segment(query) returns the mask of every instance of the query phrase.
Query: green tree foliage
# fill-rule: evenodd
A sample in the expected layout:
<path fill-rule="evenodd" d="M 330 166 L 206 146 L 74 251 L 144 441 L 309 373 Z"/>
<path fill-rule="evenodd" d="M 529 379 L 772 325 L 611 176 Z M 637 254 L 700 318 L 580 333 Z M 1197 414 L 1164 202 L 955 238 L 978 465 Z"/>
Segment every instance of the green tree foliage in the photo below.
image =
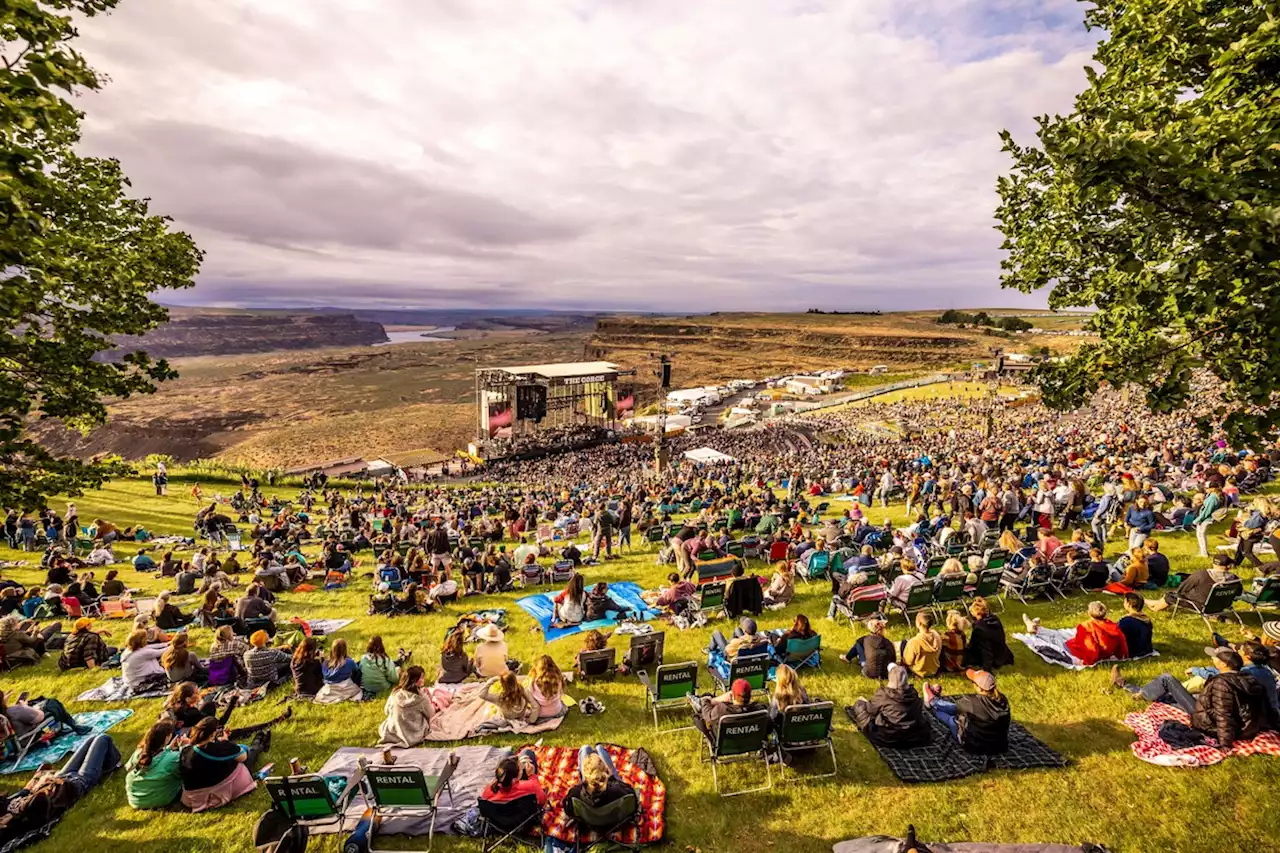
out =
<path fill-rule="evenodd" d="M 1022 147 L 1005 131 L 1004 144 L 1014 161 L 1013 172 L 998 181 L 1000 227 L 1006 237 L 1003 285 L 1028 293 L 1048 286 L 1050 307 L 1097 307 L 1090 327 L 1102 340 L 1085 346 L 1063 364 L 1045 366 L 1033 374 L 1049 404 L 1066 409 L 1083 403 L 1103 382 L 1145 385 L 1149 407 L 1167 412 L 1186 402 L 1193 368 L 1203 364 L 1223 382 L 1229 399 L 1211 421 L 1243 441 L 1273 432 L 1280 421 L 1276 393 L 1280 369 L 1280 171 L 1280 8 L 1274 0 L 1098 0 L 1085 23 L 1107 33 L 1071 116 L 1039 117 L 1038 146 Z"/>
<path fill-rule="evenodd" d="M 188 235 L 170 231 L 167 219 L 149 214 L 147 202 L 127 197 L 128 182 L 116 161 L 81 157 L 75 151 L 82 115 L 69 100 L 77 91 L 99 88 L 102 81 L 69 44 L 77 35 L 71 15 L 89 19 L 112 10 L 118 0 L 5 0 L 0 3 L 0 279 L 0 505 L 36 508 L 51 494 L 75 494 L 115 473 L 119 463 L 82 461 L 52 455 L 35 441 L 30 430 L 35 419 L 52 419 L 83 430 L 106 421 L 106 399 L 154 391 L 155 383 L 175 376 L 168 364 L 135 352 L 111 363 L 93 358 L 111 347 L 112 336 L 142 334 L 165 320 L 168 312 L 150 299 L 157 289 L 191 287 L 202 256 Z"/>

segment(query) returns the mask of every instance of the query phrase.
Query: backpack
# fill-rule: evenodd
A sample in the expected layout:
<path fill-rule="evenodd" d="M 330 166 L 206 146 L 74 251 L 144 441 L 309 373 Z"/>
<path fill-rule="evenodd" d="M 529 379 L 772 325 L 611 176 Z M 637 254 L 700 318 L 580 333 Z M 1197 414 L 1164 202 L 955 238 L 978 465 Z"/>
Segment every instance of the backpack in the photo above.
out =
<path fill-rule="evenodd" d="M 207 683 L 209 687 L 228 686 L 234 685 L 237 679 L 237 670 L 235 658 L 231 656 L 226 656 L 215 660 L 211 660 L 208 666 L 208 676 Z"/>

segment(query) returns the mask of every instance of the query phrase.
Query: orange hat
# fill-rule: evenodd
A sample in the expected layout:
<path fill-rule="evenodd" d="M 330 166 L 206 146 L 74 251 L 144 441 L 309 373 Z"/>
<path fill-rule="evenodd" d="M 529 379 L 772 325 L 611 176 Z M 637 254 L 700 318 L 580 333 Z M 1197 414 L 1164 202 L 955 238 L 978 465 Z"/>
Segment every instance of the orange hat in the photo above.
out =
<path fill-rule="evenodd" d="M 83 617 L 75 621 L 74 628 L 77 631 L 88 629 L 92 624 L 92 620 Z"/>

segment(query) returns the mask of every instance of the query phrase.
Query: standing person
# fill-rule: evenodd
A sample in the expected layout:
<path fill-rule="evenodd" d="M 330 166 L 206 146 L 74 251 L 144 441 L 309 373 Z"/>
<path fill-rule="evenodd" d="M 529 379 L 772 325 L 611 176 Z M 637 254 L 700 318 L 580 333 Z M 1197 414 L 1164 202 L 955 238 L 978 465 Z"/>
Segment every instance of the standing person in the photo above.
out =
<path fill-rule="evenodd" d="M 1199 556 L 1203 558 L 1209 557 L 1207 541 L 1207 530 L 1214 520 L 1214 515 L 1224 504 L 1224 498 L 1221 488 L 1215 484 L 1211 484 L 1200 510 L 1194 518 L 1193 525 L 1199 549 Z"/>
<path fill-rule="evenodd" d="M 599 559 L 601 549 L 603 545 L 606 555 L 606 559 L 613 559 L 612 544 L 613 530 L 616 519 L 606 506 L 602 504 L 593 519 L 593 556 Z"/>
<path fill-rule="evenodd" d="M 633 506 L 630 498 L 624 498 L 619 509 L 618 525 L 619 543 L 619 553 L 625 547 L 629 553 L 632 549 L 631 534 L 633 520 Z"/>
<path fill-rule="evenodd" d="M 1113 483 L 1106 483 L 1103 488 L 1103 494 L 1097 503 L 1090 524 L 1096 540 L 1103 549 L 1106 545 L 1111 515 L 1116 512 L 1118 501 Z"/>
<path fill-rule="evenodd" d="M 1139 496 L 1135 502 L 1129 509 L 1125 517 L 1125 523 L 1129 530 L 1129 550 L 1140 548 L 1154 529 L 1156 522 L 1155 515 L 1146 496 Z"/>
<path fill-rule="evenodd" d="M 156 496 L 165 496 L 167 491 L 167 473 L 163 462 L 158 464 L 157 469 L 154 473 L 152 479 Z"/>

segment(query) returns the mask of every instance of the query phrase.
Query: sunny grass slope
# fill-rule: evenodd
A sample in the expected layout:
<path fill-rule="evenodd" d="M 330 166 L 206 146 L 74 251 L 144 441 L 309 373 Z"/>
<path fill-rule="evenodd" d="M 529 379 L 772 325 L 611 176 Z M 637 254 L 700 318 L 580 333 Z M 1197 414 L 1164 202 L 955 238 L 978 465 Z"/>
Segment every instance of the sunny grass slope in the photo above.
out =
<path fill-rule="evenodd" d="M 608 707 L 603 717 L 585 717 L 573 711 L 561 728 L 544 736 L 547 743 L 573 746 L 598 740 L 645 747 L 653 755 L 668 787 L 668 850 L 821 852 L 840 839 L 874 833 L 900 834 L 913 822 L 924 839 L 1078 842 L 1091 839 L 1121 853 L 1210 853 L 1230 849 L 1273 849 L 1280 834 L 1280 814 L 1267 804 L 1280 780 L 1280 760 L 1266 758 L 1233 759 L 1210 769 L 1168 770 L 1140 762 L 1130 754 L 1131 733 L 1120 724 L 1123 715 L 1139 706 L 1125 694 L 1109 692 L 1105 668 L 1075 673 L 1045 664 L 1014 641 L 1017 668 L 1000 675 L 1001 688 L 1009 695 L 1015 718 L 1073 761 L 1069 769 L 987 774 L 951 783 L 910 787 L 897 782 L 863 738 L 838 714 L 836 743 L 841 775 L 825 782 L 780 784 L 770 792 L 723 800 L 714 793 L 708 768 L 697 760 L 699 745 L 692 732 L 658 735 L 642 710 L 640 685 L 631 677 L 569 688 L 574 696 L 595 695 Z M 39 853 L 84 849 L 99 853 L 249 851 L 252 826 L 269 801 L 261 791 L 213 813 L 136 812 L 125 803 L 122 774 L 115 774 L 70 812 L 50 839 L 31 849 Z M 360 579 L 344 592 L 287 594 L 280 609 L 287 616 L 357 618 L 342 634 L 357 657 L 369 635 L 381 634 L 388 649 L 412 648 L 415 661 L 435 670 L 440 640 L 457 613 L 388 619 L 365 616 L 369 582 Z M 296 704 L 293 722 L 276 730 L 269 758 L 281 765 L 295 755 L 315 770 L 341 745 L 373 745 L 383 709 L 380 701 L 326 707 Z M 846 624 L 824 622 L 829 587 L 820 583 L 801 587 L 792 606 L 761 619 L 763 627 L 782 627 L 803 611 L 825 636 L 824 668 L 801 676 L 810 693 L 845 704 L 877 687 L 838 660 L 855 637 Z M 157 532 L 187 533 L 196 506 L 182 481 L 173 482 L 168 498 L 155 498 L 148 480 L 121 480 L 77 500 L 81 518 L 144 524 Z M 1156 643 L 1163 657 L 1125 666 L 1126 677 L 1135 681 L 1198 664 L 1208 635 L 1199 619 L 1156 614 Z M 35 667 L 0 675 L 0 688 L 60 697 L 76 711 L 93 709 L 68 700 L 107 677 L 103 672 L 59 674 L 52 655 Z M 465 605 L 507 606 L 511 655 L 527 663 L 545 651 L 567 669 L 581 643 L 573 637 L 547 645 L 514 603 L 518 594 L 467 599 Z M 660 583 L 669 569 L 655 565 L 652 552 L 643 552 L 585 571 L 589 580 L 635 580 L 650 588 Z M 126 756 L 159 713 L 160 700 L 129 703 L 135 715 L 111 731 Z M 667 661 L 700 659 L 710 630 L 683 633 L 667 627 Z M 1067 603 L 1037 604 L 1028 609 L 1050 627 L 1076 623 L 1088 598 L 1077 595 Z M 1162 537 L 1175 571 L 1199 566 L 1193 538 Z M 279 691 L 266 701 L 235 712 L 244 725 L 277 715 Z M 129 583 L 152 594 L 171 584 L 125 570 Z M 478 850 L 476 840 L 439 838 L 440 850 Z M 44 580 L 38 567 L 7 572 L 26 585 Z M 1003 617 L 1010 634 L 1021 624 L 1022 606 L 1012 603 Z M 420 839 L 385 839 L 378 846 L 421 849 Z M 338 851 L 335 836 L 314 839 L 315 850 Z M 210 631 L 192 631 L 197 649 L 207 650 Z M 205 497 L 235 484 L 203 481 Z M 745 768 L 729 768 L 730 784 L 745 781 Z M 900 618 L 888 630 L 894 640 L 907 635 Z M 508 735 L 493 742 L 516 747 L 523 739 Z M 0 548 L 0 559 L 21 559 L 23 555 Z M 8 776 L 7 785 L 21 785 L 26 776 Z M 964 683 L 952 677 L 948 689 L 965 690 Z M 889 513 L 901 521 L 904 507 L 896 504 Z M 356 576 L 371 569 L 367 552 Z M 114 624 L 114 640 L 123 639 L 124 626 Z M 876 507 L 868 516 L 878 522 L 886 514 Z M 268 489 L 266 493 L 288 496 L 293 489 Z"/>

